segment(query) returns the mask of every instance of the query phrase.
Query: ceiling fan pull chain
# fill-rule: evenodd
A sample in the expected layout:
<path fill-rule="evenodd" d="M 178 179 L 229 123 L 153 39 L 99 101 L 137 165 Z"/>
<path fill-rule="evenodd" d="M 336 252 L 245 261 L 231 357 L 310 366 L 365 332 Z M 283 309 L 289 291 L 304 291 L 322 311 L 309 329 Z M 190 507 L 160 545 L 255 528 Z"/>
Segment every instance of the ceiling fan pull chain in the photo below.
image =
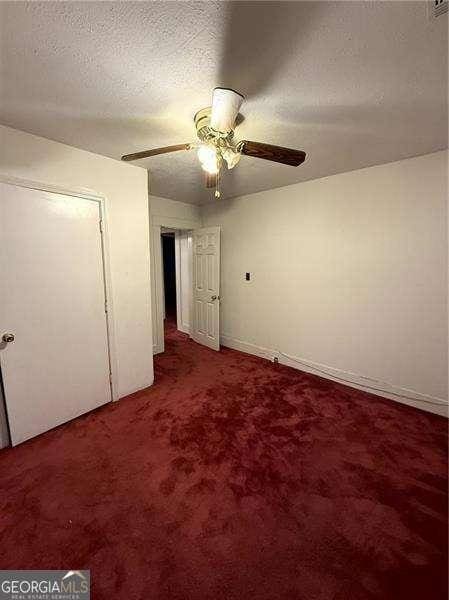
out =
<path fill-rule="evenodd" d="M 216 177 L 216 183 L 215 198 L 219 199 L 221 195 L 220 188 L 220 174 L 221 170 L 219 167 Z"/>

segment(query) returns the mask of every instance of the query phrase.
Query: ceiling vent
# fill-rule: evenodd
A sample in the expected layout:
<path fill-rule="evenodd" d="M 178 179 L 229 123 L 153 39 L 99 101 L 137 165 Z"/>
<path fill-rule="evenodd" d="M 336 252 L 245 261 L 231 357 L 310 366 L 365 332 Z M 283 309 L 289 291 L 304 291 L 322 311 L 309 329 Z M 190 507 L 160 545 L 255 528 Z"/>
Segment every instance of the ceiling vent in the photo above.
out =
<path fill-rule="evenodd" d="M 432 0 L 429 3 L 429 12 L 431 17 L 435 18 L 444 14 L 448 12 L 448 8 L 449 0 Z"/>

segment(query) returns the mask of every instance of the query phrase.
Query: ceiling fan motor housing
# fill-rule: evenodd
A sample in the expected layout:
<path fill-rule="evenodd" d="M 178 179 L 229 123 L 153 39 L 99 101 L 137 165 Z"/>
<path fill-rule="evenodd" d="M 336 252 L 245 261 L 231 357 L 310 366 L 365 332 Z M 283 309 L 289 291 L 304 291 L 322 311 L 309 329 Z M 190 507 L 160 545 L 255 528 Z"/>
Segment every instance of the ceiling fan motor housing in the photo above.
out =
<path fill-rule="evenodd" d="M 207 107 L 202 109 L 195 114 L 194 120 L 198 138 L 202 141 L 206 143 L 213 141 L 215 139 L 232 139 L 234 131 L 233 129 L 226 131 L 219 131 L 211 127 L 211 121 L 212 107 Z"/>

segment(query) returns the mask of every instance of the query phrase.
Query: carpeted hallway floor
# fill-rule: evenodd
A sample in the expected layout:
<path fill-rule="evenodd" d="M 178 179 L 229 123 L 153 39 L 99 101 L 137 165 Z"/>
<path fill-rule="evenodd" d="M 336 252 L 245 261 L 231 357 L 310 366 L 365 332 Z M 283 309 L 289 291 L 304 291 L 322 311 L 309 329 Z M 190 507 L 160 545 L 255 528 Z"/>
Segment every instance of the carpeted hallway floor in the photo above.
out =
<path fill-rule="evenodd" d="M 0 452 L 1 569 L 90 568 L 94 600 L 371 600 L 375 599 L 440 600 L 447 599 L 447 420 L 315 377 L 225 348 L 219 354 L 193 343 L 186 336 L 170 329 L 164 354 L 155 358 L 156 383 L 153 387 L 91 413 L 17 447 Z"/>

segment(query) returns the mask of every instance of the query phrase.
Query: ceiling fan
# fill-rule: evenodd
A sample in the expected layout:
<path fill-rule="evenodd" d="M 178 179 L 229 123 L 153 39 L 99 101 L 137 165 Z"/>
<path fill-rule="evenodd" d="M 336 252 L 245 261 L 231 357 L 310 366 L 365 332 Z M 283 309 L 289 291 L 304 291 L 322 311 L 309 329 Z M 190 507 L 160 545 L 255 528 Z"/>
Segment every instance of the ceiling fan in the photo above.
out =
<path fill-rule="evenodd" d="M 122 156 L 122 161 L 131 161 L 167 153 L 197 148 L 198 157 L 206 176 L 205 181 L 206 187 L 211 188 L 215 187 L 215 197 L 220 197 L 220 174 L 224 164 L 230 169 L 234 168 L 238 163 L 242 154 L 249 156 L 297 167 L 304 162 L 306 155 L 304 151 L 247 140 L 235 141 L 234 134 L 237 118 L 244 96 L 231 89 L 218 87 L 213 90 L 212 106 L 202 109 L 196 113 L 194 119 L 197 135 L 199 142 L 180 144 L 148 150 Z"/>

